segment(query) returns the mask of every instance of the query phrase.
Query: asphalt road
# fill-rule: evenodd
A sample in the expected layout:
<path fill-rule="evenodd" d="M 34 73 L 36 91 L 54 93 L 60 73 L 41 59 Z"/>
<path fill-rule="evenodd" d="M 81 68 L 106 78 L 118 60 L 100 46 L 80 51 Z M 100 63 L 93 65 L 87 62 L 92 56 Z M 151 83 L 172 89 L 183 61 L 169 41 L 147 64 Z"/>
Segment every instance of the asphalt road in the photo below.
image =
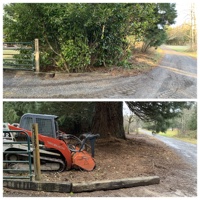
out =
<path fill-rule="evenodd" d="M 29 74 L 4 72 L 3 77 L 3 97 L 6 98 L 68 98 L 74 99 L 79 98 L 113 98 L 111 99 L 119 98 L 123 99 L 124 98 L 128 99 L 132 98 L 137 99 L 149 98 L 158 99 L 167 99 L 165 98 L 174 99 L 192 99 L 197 98 L 197 60 L 193 58 L 163 47 L 165 54 L 159 66 L 146 73 L 135 76 L 117 76 L 117 77 L 107 74 L 85 74 L 79 75 L 57 74 L 52 78 L 45 76 L 46 77 L 37 76 L 30 72 Z"/>

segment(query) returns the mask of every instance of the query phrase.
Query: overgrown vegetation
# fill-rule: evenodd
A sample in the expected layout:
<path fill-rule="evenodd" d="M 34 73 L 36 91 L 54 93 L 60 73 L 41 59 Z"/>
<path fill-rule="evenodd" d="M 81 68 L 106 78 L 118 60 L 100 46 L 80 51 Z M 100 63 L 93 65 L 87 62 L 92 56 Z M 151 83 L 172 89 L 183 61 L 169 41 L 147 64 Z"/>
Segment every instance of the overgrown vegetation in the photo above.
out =
<path fill-rule="evenodd" d="M 65 4 L 51 3 L 46 4 L 42 3 L 13 3 L 4 5 L 4 14 L 3 18 L 4 22 L 3 31 L 4 31 L 5 41 L 32 41 L 36 38 L 40 39 L 41 62 L 42 67 L 52 66 L 68 72 L 81 72 L 85 71 L 90 67 L 104 66 L 108 67 L 114 65 L 127 67 L 134 50 L 136 42 L 143 42 L 142 52 L 146 52 L 151 47 L 157 47 L 165 41 L 166 37 L 166 25 L 173 24 L 176 16 L 175 4 L 165 3 L 136 3 L 132 4 L 120 3 L 109 4 L 91 3 L 86 4 L 82 3 Z M 128 39 L 130 36 L 134 39 L 131 43 Z"/>

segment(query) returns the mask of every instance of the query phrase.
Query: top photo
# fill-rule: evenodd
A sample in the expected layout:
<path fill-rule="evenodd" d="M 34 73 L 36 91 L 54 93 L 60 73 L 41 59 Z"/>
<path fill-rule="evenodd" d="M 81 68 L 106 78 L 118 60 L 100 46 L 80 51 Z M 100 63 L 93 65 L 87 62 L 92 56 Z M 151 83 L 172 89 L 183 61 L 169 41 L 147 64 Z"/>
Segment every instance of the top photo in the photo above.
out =
<path fill-rule="evenodd" d="M 186 1 L 177 3 L 13 3 L 3 4 L 3 99 L 10 99 L 83 99 L 182 99 L 197 99 L 197 36 L 196 7 L 194 3 Z"/>

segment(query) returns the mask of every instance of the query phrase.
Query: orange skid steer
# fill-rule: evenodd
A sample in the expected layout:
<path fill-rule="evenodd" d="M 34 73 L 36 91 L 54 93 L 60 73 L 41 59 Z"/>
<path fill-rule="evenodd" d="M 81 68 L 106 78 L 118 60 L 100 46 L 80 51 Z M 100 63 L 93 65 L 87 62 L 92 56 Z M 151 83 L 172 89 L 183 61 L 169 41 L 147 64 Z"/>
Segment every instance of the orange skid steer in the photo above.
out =
<path fill-rule="evenodd" d="M 99 134 L 92 134 L 90 133 L 86 134 L 82 134 L 79 138 L 71 134 L 67 134 L 63 132 L 59 131 L 57 120 L 58 117 L 54 115 L 47 115 L 27 113 L 21 117 L 20 122 L 18 126 L 14 125 L 7 124 L 5 129 L 12 131 L 11 133 L 6 132 L 7 136 L 4 136 L 4 140 L 15 141 L 21 141 L 25 139 L 25 134 L 20 133 L 21 130 L 27 133 L 29 137 L 32 137 L 32 124 L 37 122 L 39 135 L 38 135 L 40 155 L 41 171 L 55 171 L 60 172 L 74 168 L 79 168 L 87 171 L 91 171 L 95 168 L 94 151 L 94 147 L 95 141 L 99 136 Z M 22 160 L 26 159 L 25 154 L 19 154 L 21 155 L 6 153 L 8 151 L 22 151 L 26 148 L 25 145 L 21 145 L 12 143 L 14 144 L 6 144 L 3 146 L 4 154 L 4 158 L 11 160 Z M 90 153 L 88 152 L 88 148 L 92 152 Z"/>

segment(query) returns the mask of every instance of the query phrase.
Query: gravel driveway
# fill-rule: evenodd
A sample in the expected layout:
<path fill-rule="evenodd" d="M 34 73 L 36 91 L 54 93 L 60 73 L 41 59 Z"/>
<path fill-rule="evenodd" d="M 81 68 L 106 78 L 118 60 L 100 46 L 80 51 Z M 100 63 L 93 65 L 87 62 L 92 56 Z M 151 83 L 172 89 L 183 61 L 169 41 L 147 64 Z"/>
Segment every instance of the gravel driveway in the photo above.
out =
<path fill-rule="evenodd" d="M 197 60 L 183 54 L 164 48 L 165 55 L 159 65 L 159 66 L 146 73 L 135 76 L 113 76 L 109 74 L 87 74 L 89 73 L 78 75 L 60 74 L 56 74 L 54 78 L 47 76 L 37 76 L 32 73 L 4 72 L 3 87 L 3 97 L 6 98 L 75 98 L 118 98 L 132 98 L 136 99 L 145 98 L 169 98 L 178 99 L 187 98 L 192 99 L 197 98 Z"/>
<path fill-rule="evenodd" d="M 190 164 L 190 165 L 194 167 L 195 171 L 197 170 L 197 145 L 186 142 L 176 139 L 159 135 L 160 134 L 156 134 L 153 136 L 152 135 L 151 131 L 140 129 L 140 133 L 143 133 L 149 135 L 153 137 L 158 139 L 163 142 L 168 146 L 174 149 L 178 154 L 182 156 L 184 160 Z"/>

